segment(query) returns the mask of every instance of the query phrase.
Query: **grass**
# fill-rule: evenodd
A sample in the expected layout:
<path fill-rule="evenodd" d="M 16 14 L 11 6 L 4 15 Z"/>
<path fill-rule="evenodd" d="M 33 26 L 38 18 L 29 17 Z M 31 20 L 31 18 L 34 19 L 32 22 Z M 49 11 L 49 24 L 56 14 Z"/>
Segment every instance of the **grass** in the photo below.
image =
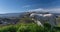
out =
<path fill-rule="evenodd" d="M 39 26 L 36 24 L 32 23 L 26 24 L 22 23 L 20 24 L 12 25 L 0 27 L 0 32 L 60 32 L 60 27 L 53 27 L 51 30 L 51 26 L 49 24 L 45 24 L 44 27 Z"/>

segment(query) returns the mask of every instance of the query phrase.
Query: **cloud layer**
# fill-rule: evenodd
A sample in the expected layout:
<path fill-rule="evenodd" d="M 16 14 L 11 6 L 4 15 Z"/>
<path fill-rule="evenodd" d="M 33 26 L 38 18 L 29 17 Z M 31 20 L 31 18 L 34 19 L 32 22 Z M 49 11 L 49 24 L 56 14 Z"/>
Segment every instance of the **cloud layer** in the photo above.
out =
<path fill-rule="evenodd" d="M 59 13 L 60 13 L 59 10 L 60 12 L 60 8 L 51 8 L 47 9 L 39 8 L 38 9 L 28 10 L 29 12 L 36 11 L 48 12 Z"/>

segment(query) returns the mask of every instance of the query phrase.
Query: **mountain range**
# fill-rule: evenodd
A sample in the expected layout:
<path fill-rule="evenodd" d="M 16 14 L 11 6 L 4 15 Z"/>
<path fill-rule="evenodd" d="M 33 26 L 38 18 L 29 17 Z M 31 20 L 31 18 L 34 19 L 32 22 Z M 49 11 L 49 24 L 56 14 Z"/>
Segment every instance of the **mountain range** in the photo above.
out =
<path fill-rule="evenodd" d="M 12 13 L 0 14 L 0 17 L 6 18 L 11 17 L 19 17 L 23 16 L 28 13 L 28 12 L 22 12 L 20 13 Z M 60 15 L 60 13 L 53 13 L 51 14 Z M 35 12 L 36 13 L 42 13 L 42 12 Z M 29 12 L 30 13 L 34 13 L 33 12 Z M 45 13 L 44 11 L 43 14 L 44 13 Z"/>

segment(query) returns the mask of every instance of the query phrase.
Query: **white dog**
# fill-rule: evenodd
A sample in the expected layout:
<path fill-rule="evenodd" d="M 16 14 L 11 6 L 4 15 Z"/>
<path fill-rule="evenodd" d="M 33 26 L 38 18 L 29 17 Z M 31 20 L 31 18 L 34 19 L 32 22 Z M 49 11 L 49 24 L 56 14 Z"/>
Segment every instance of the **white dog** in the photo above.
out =
<path fill-rule="evenodd" d="M 29 16 L 33 18 L 31 19 L 35 21 L 35 23 L 37 23 L 39 25 L 43 26 L 43 25 L 46 21 L 52 26 L 56 26 L 56 19 L 55 15 L 51 14 L 39 14 L 33 13 Z"/>

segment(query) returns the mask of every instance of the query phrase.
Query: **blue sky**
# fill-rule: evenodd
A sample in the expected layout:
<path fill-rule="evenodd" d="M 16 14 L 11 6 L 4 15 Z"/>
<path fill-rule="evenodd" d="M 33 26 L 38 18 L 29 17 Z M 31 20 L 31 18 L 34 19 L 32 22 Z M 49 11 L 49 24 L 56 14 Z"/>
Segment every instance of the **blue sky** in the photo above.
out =
<path fill-rule="evenodd" d="M 49 11 L 52 12 L 50 11 L 54 12 L 58 12 L 59 14 L 60 10 L 60 0 L 0 0 L 0 12 L 1 14 L 6 13 L 17 13 L 27 11 Z"/>

